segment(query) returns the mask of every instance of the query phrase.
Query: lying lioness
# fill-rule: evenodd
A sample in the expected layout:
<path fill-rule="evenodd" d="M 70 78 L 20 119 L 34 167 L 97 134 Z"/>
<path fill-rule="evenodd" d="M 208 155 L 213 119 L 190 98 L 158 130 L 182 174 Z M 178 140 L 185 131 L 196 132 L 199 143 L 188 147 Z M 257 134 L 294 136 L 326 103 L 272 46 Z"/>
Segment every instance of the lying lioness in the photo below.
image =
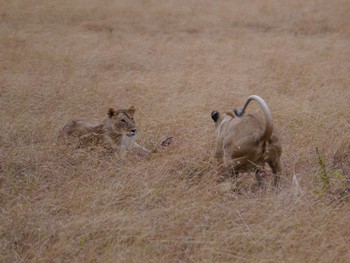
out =
<path fill-rule="evenodd" d="M 282 152 L 282 148 L 277 135 L 273 128 L 271 113 L 263 99 L 255 95 L 250 96 L 241 110 L 235 110 L 235 115 L 230 112 L 221 115 L 218 111 L 213 111 L 211 116 L 216 126 L 216 149 L 215 156 L 224 166 L 227 172 L 236 176 L 240 172 L 244 172 L 254 170 L 260 187 L 263 186 L 262 174 L 263 176 L 262 167 L 266 161 L 271 168 L 274 175 L 274 185 L 277 186 L 280 177 L 281 167 L 280 157 Z M 253 114 L 245 114 L 245 109 L 251 100 L 257 101 L 263 110 L 265 117 L 265 122 Z"/>
<path fill-rule="evenodd" d="M 135 142 L 137 131 L 134 118 L 135 109 L 132 105 L 129 109 L 120 109 L 116 110 L 111 107 L 108 111 L 108 115 L 100 125 L 94 125 L 86 121 L 80 120 L 72 120 L 64 126 L 59 135 L 59 138 L 67 142 L 72 138 L 76 138 L 78 141 L 78 147 L 96 146 L 97 145 L 113 151 L 121 153 L 126 151 L 131 152 L 135 152 L 142 155 L 147 155 L 158 150 L 166 145 L 170 144 L 174 138 L 172 137 L 168 137 L 159 144 L 153 151 L 149 150 Z"/>

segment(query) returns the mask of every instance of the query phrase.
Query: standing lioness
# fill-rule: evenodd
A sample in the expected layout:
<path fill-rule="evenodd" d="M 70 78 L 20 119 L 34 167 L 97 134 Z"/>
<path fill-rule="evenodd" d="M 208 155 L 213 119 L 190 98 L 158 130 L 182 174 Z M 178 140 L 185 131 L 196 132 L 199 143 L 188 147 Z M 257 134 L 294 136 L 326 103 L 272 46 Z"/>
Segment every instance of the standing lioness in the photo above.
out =
<path fill-rule="evenodd" d="M 211 116 L 216 126 L 216 150 L 215 155 L 224 165 L 228 171 L 236 175 L 240 172 L 252 170 L 256 170 L 256 177 L 260 186 L 263 186 L 261 167 L 267 162 L 271 168 L 274 175 L 274 185 L 276 186 L 279 181 L 279 174 L 281 171 L 281 166 L 280 157 L 282 152 L 282 148 L 277 135 L 273 128 L 272 119 L 271 114 L 265 102 L 258 96 L 252 95 L 247 100 L 242 110 L 235 110 L 236 117 L 233 113 L 229 112 L 222 115 L 218 111 L 213 111 Z M 265 121 L 262 121 L 257 115 L 251 114 L 244 114 L 245 109 L 251 100 L 257 101 L 263 110 L 265 117 Z"/>
<path fill-rule="evenodd" d="M 75 138 L 78 140 L 78 147 L 82 147 L 98 145 L 111 150 L 119 152 L 123 152 L 124 150 L 136 152 L 143 155 L 148 155 L 151 151 L 139 145 L 135 142 L 137 131 L 134 119 L 135 108 L 132 106 L 128 109 L 120 109 L 116 110 L 111 107 L 108 111 L 107 116 L 100 125 L 94 125 L 86 121 L 80 120 L 73 120 L 64 126 L 60 133 L 59 138 L 66 141 Z"/>

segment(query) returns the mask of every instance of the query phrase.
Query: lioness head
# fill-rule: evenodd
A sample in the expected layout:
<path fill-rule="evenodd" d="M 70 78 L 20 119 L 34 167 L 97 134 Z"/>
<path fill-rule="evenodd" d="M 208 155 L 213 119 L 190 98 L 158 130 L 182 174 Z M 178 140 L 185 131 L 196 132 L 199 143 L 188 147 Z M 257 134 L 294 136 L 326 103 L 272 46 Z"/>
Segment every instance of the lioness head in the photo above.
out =
<path fill-rule="evenodd" d="M 218 127 L 225 118 L 227 116 L 231 118 L 232 118 L 236 117 L 230 112 L 226 112 L 223 114 L 221 114 L 217 111 L 212 111 L 211 116 L 211 117 L 214 122 L 216 127 Z"/>
<path fill-rule="evenodd" d="M 115 110 L 114 108 L 110 108 L 108 111 L 108 116 L 107 123 L 109 127 L 110 128 L 115 132 L 123 134 L 129 137 L 133 137 L 136 136 L 137 132 L 136 125 L 135 126 L 134 116 L 135 110 L 134 106 L 132 106 L 128 109 L 121 109 Z"/>

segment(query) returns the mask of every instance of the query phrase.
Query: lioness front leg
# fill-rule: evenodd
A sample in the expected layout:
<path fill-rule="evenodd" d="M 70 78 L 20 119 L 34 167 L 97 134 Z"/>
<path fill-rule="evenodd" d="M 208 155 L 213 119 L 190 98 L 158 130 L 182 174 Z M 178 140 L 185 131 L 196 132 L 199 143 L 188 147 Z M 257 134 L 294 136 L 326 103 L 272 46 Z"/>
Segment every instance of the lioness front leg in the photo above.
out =
<path fill-rule="evenodd" d="M 138 154 L 143 156 L 147 156 L 150 155 L 151 151 L 144 147 L 140 145 L 135 142 L 134 142 L 132 146 L 132 151 Z"/>
<path fill-rule="evenodd" d="M 131 148 L 132 148 L 133 151 L 143 156 L 148 156 L 152 153 L 157 153 L 163 151 L 169 147 L 170 145 L 174 143 L 175 139 L 175 137 L 171 136 L 169 136 L 164 139 L 156 146 L 154 150 L 150 150 L 140 145 L 135 142 L 133 143 Z"/>

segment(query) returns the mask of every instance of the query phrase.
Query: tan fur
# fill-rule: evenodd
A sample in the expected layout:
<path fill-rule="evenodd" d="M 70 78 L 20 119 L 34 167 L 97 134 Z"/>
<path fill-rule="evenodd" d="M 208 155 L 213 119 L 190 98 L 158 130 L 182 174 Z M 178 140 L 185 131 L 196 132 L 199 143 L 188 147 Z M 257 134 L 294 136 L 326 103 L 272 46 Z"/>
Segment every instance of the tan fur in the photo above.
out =
<path fill-rule="evenodd" d="M 280 158 L 282 150 L 278 135 L 272 126 L 272 119 L 266 120 L 270 115 L 265 116 L 265 122 L 256 115 L 241 113 L 241 117 L 236 117 L 231 113 L 226 113 L 222 116 L 217 112 L 213 111 L 212 117 L 216 125 L 216 146 L 215 157 L 223 164 L 227 171 L 236 175 L 240 172 L 244 172 L 252 170 L 256 170 L 256 177 L 260 185 L 263 185 L 260 168 L 267 162 L 270 166 L 274 175 L 274 184 L 277 185 L 279 180 L 279 175 L 281 171 L 281 165 Z"/>
<path fill-rule="evenodd" d="M 64 126 L 60 133 L 59 138 L 64 141 L 69 142 L 75 139 L 78 141 L 78 147 L 99 146 L 118 152 L 131 151 L 144 155 L 148 155 L 151 151 L 139 145 L 135 142 L 137 131 L 134 119 L 135 108 L 133 106 L 128 109 L 120 109 L 116 110 L 111 107 L 108 112 L 108 117 L 106 117 L 100 125 L 94 125 L 89 122 L 81 120 L 75 120 L 71 121 Z"/>

